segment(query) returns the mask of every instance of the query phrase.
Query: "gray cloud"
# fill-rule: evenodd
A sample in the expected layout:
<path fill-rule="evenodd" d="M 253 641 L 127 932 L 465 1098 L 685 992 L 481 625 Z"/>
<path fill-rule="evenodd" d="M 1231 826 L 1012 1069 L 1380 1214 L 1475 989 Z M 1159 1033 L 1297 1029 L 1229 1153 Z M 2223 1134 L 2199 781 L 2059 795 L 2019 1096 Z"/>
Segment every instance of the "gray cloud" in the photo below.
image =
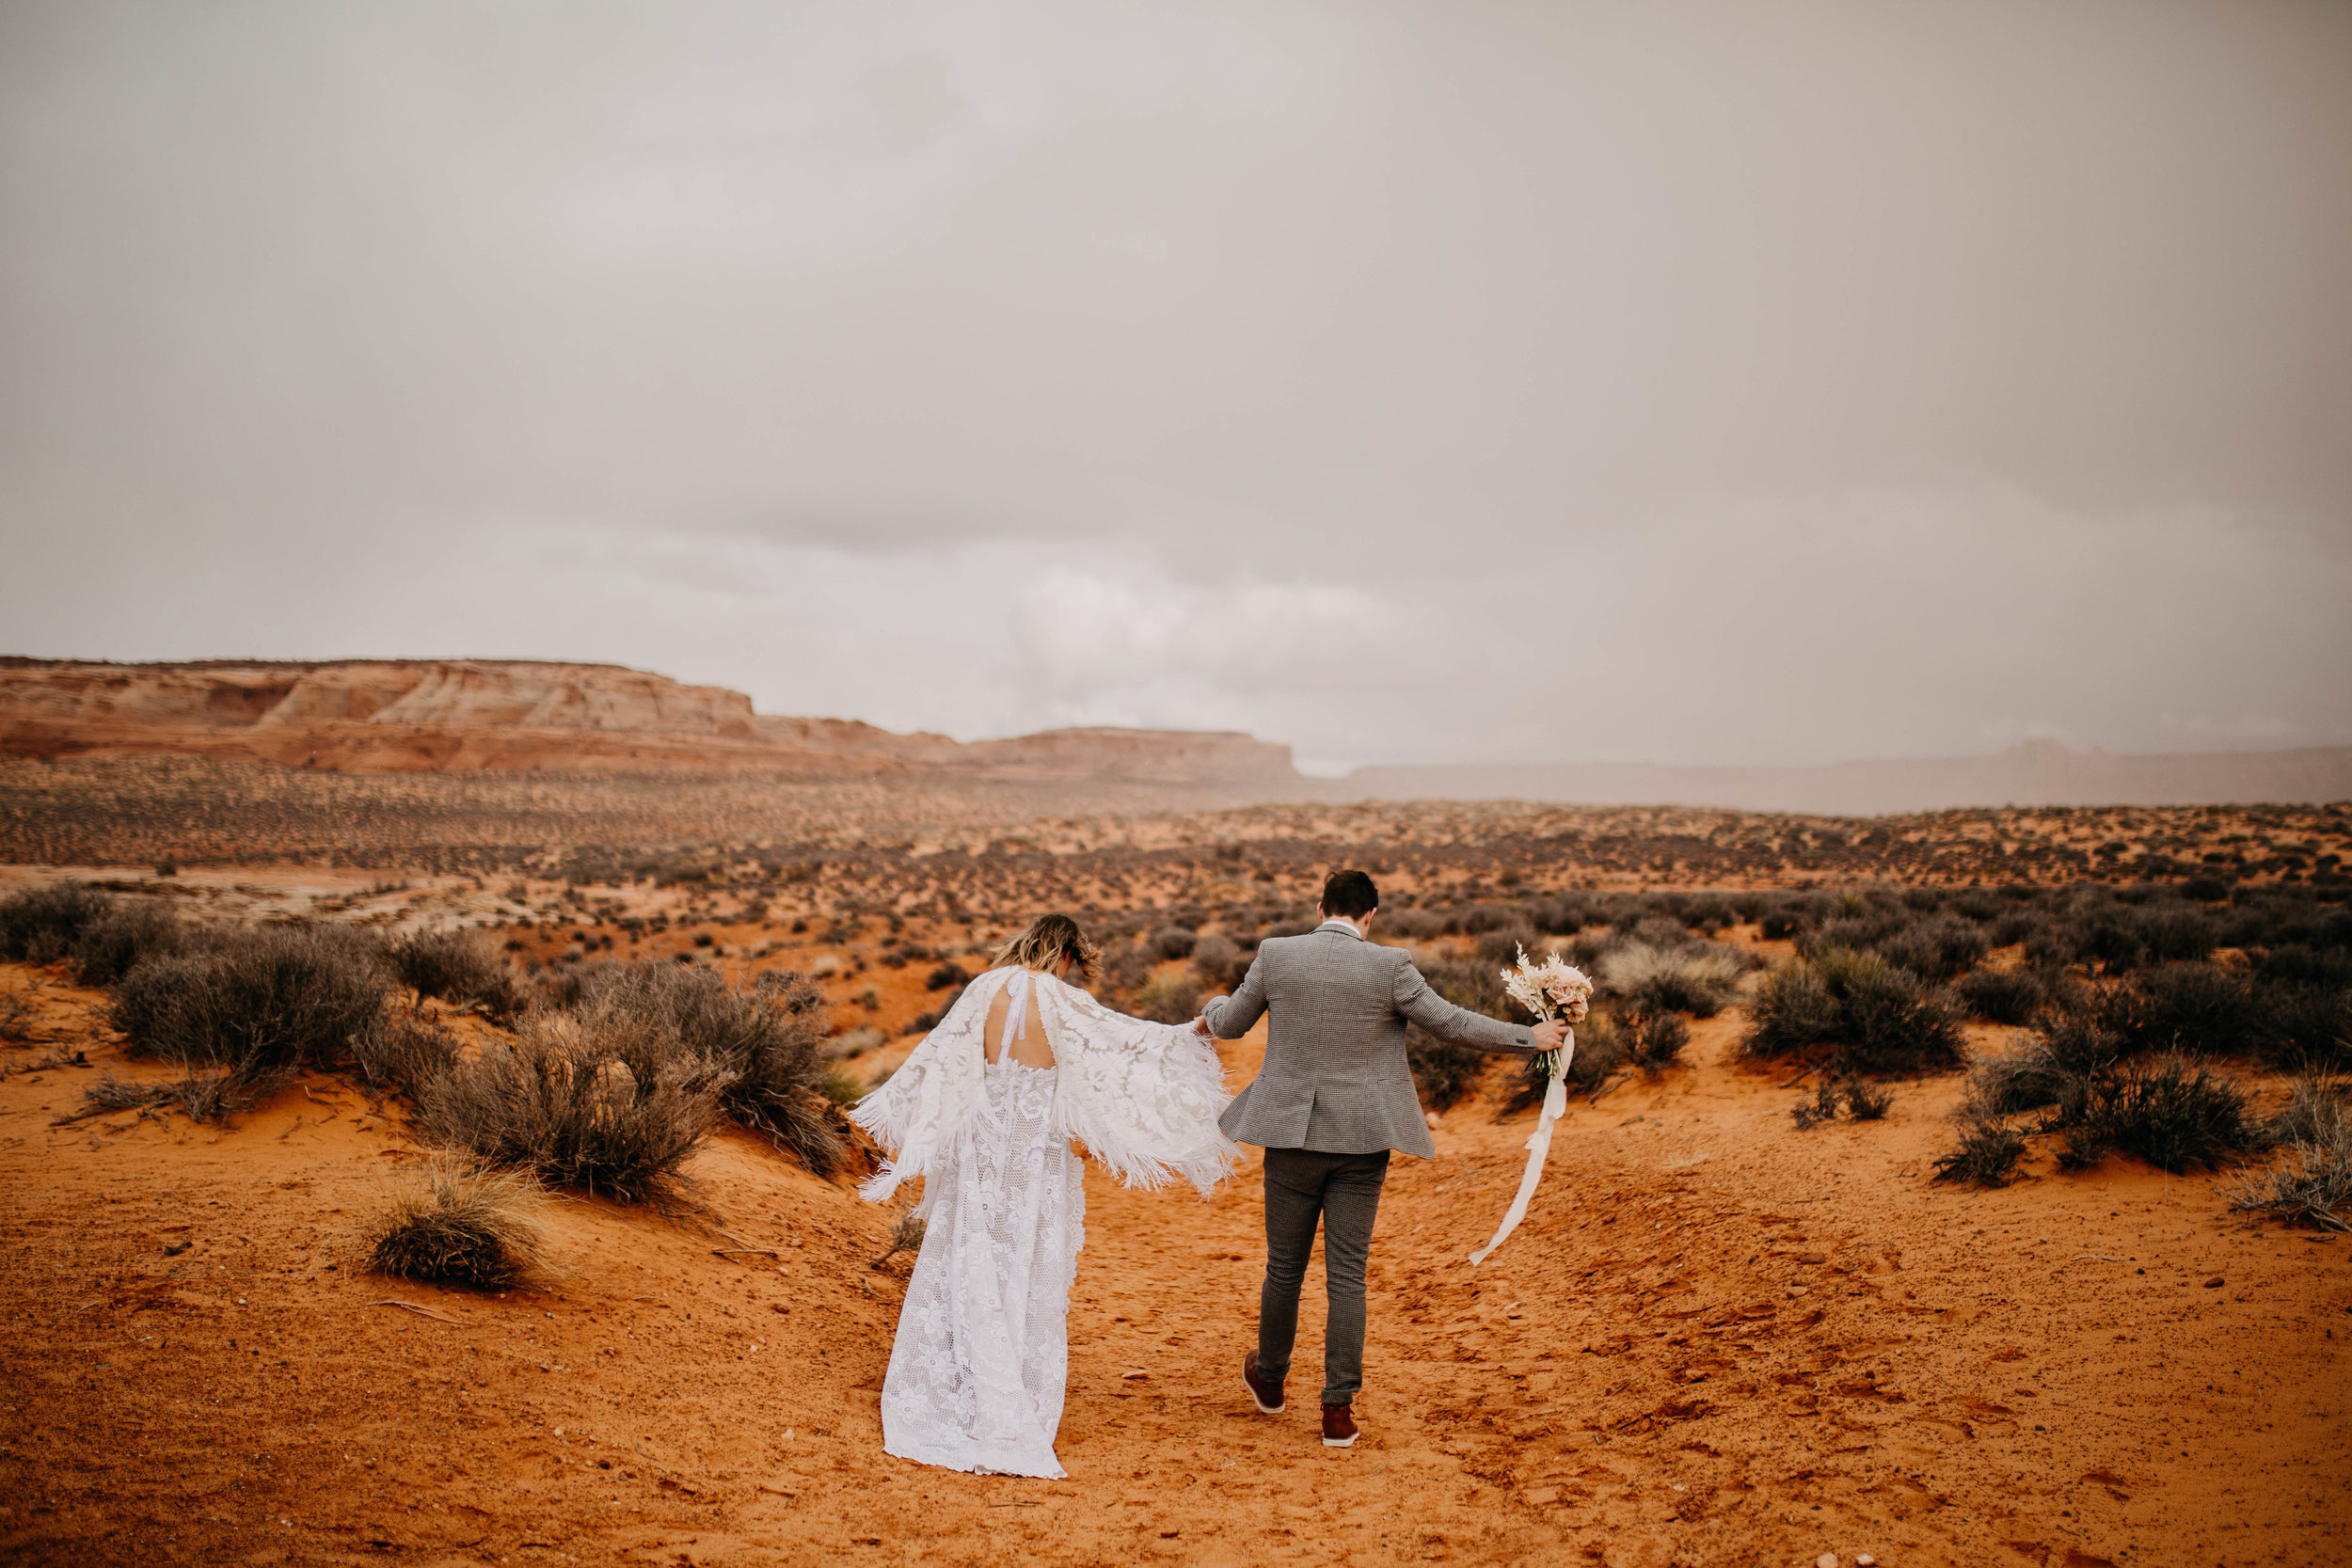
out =
<path fill-rule="evenodd" d="M 2332 4 L 1847 5 L 1797 6 L 532 7 L 16 6 L 0 17 L 0 525 L 11 561 L 0 613 L 20 649 L 114 656 L 472 652 L 618 658 L 751 689 L 765 705 L 983 735 L 1068 721 L 1235 725 L 1296 742 L 1310 760 L 1756 760 L 1979 750 L 2034 733 L 2137 750 L 2352 740 L 2345 542 L 2352 533 L 2352 14 Z"/>

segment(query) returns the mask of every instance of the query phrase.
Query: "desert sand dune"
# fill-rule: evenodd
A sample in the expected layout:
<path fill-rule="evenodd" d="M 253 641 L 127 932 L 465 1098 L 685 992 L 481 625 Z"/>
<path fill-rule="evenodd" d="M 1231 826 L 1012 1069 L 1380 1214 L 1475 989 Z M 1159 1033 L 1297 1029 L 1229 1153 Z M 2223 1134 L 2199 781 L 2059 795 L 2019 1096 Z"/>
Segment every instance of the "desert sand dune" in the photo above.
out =
<path fill-rule="evenodd" d="M 74 1053 L 121 1071 L 96 1017 L 103 999 L 49 974 L 0 1094 L 9 1240 L 0 1268 L 10 1321 L 0 1542 L 21 1561 L 1001 1562 L 1791 1561 L 2090 1564 L 2341 1560 L 2352 1537 L 2344 1242 L 2231 1220 L 2209 1181 L 2123 1168 L 1976 1194 L 1927 1182 L 1957 1082 L 1901 1085 L 1889 1120 L 1790 1132 L 1788 1090 L 1729 1055 L 1738 1012 L 1701 1023 L 1687 1067 L 1572 1107 L 1527 1225 L 1484 1269 L 1465 1262 L 1507 1201 L 1528 1120 L 1466 1101 L 1438 1131 L 1440 1160 L 1399 1165 L 1376 1244 L 1365 1441 L 1343 1452 L 1316 1444 L 1310 1410 L 1321 1309 L 1311 1288 L 1291 1415 L 1254 1415 L 1233 1371 L 1252 1323 L 1260 1221 L 1252 1171 L 1216 1197 L 1128 1192 L 1090 1176 L 1059 1483 L 950 1475 L 882 1455 L 875 1402 L 907 1259 L 875 1269 L 886 1216 L 739 1132 L 719 1135 L 691 1167 L 708 1212 L 674 1221 L 585 1198 L 559 1205 L 554 1288 L 494 1298 L 384 1280 L 360 1270 L 364 1216 L 420 1151 L 389 1116 L 340 1080 L 306 1078 L 230 1131 L 120 1116 L 55 1125 L 97 1067 L 28 1065 Z M 1254 1069 L 1255 1040 L 1228 1048 L 1236 1083 Z"/>

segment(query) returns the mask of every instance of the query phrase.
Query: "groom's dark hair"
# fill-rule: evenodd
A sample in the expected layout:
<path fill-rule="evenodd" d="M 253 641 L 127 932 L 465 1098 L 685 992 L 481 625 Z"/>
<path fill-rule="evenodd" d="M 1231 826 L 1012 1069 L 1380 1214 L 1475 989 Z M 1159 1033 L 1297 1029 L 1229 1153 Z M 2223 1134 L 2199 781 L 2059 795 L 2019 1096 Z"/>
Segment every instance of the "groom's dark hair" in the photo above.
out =
<path fill-rule="evenodd" d="M 1360 919 L 1378 906 L 1378 892 L 1369 875 L 1358 869 L 1343 869 L 1332 872 L 1327 877 L 1320 898 L 1321 908 L 1327 916 L 1342 916 L 1351 919 Z"/>

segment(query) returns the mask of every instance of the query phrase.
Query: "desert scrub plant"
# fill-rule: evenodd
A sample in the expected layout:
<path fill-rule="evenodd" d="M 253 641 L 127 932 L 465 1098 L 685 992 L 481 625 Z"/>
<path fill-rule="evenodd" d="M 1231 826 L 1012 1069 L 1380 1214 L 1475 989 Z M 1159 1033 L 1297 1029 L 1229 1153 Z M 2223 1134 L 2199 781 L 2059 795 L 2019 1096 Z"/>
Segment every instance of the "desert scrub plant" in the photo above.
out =
<path fill-rule="evenodd" d="M 722 1101 L 732 1076 L 704 1058 L 683 1056 L 657 1033 L 616 1011 L 589 1022 L 559 1014 L 528 1017 L 512 1043 L 495 1043 L 422 1085 L 416 1096 L 420 1130 L 432 1141 L 501 1168 L 528 1171 L 549 1184 L 580 1188 L 628 1202 L 674 1203 L 683 1195 L 680 1168 L 723 1114 Z"/>
<path fill-rule="evenodd" d="M 1999 970 L 1978 968 L 1962 976 L 1954 988 L 1956 996 L 1971 1016 L 1993 1023 L 2020 1026 L 2030 1022 L 2048 996 L 2042 981 L 2034 972 L 2026 969 Z"/>
<path fill-rule="evenodd" d="M 117 985 L 109 1019 L 125 1035 L 129 1054 L 159 1056 L 195 1073 L 207 1071 L 222 1077 L 215 1116 L 281 1087 L 302 1067 L 334 1070 L 348 1062 L 355 1038 L 377 1022 L 388 995 L 389 977 L 375 945 L 342 927 L 298 927 L 248 929 L 228 934 L 203 949 L 154 958 L 138 964 Z M 190 1104 L 190 1114 L 212 1120 Z"/>
<path fill-rule="evenodd" d="M 1751 1027 L 1740 1047 L 1750 1056 L 1769 1057 L 1827 1047 L 1841 1073 L 1942 1070 L 1961 1066 L 1964 1058 L 1958 1012 L 1946 991 L 1871 954 L 1825 946 L 1770 974 L 1750 1005 Z"/>
<path fill-rule="evenodd" d="M 885 1250 L 869 1264 L 872 1269 L 882 1270 L 893 1257 L 902 1252 L 919 1254 L 927 1230 L 927 1223 L 923 1216 L 913 1208 L 898 1212 L 886 1240 Z"/>
<path fill-rule="evenodd" d="M 0 900 L 0 958 L 43 965 L 67 958 L 85 928 L 114 907 L 106 894 L 73 882 L 57 882 L 20 892 Z"/>
<path fill-rule="evenodd" d="M 1438 1039 L 1416 1024 L 1407 1022 L 1406 1033 L 1406 1059 L 1421 1101 L 1440 1113 L 1453 1108 L 1476 1083 L 1489 1063 L 1486 1053 Z"/>
<path fill-rule="evenodd" d="M 2343 1088 L 2312 1074 L 2296 1081 L 2289 1105 L 2273 1121 L 2268 1132 L 2283 1148 L 2282 1159 L 2236 1184 L 2229 1193 L 2233 1211 L 2265 1213 L 2290 1223 L 2335 1231 L 2352 1230 L 2352 1112 L 2347 1112 Z"/>
<path fill-rule="evenodd" d="M 1854 1121 L 1883 1120 L 1891 1109 L 1894 1097 L 1891 1091 L 1860 1079 L 1850 1079 L 1843 1085 L 1842 1093 L 1849 1114 Z"/>
<path fill-rule="evenodd" d="M 2046 1039 L 2036 1039 L 2007 1054 L 1982 1059 L 1971 1069 L 1963 1112 L 1978 1120 L 1992 1119 L 2057 1104 L 2075 1076 L 2059 1059 Z"/>
<path fill-rule="evenodd" d="M 189 943 L 188 935 L 170 912 L 152 900 L 115 901 L 86 924 L 69 947 L 78 984 L 92 987 L 113 986 L 144 959 L 181 950 Z"/>
<path fill-rule="evenodd" d="M 631 1042 L 631 1069 L 658 1073 L 670 1062 L 723 1081 L 723 1114 L 793 1153 L 812 1173 L 828 1178 L 840 1168 L 849 1146 L 834 1095 L 859 1093 L 854 1080 L 837 1070 L 826 1051 L 830 1024 L 820 989 L 796 973 L 766 971 L 748 988 L 730 987 L 715 971 L 647 962 L 601 966 L 585 975 L 576 1013 L 584 1024 L 615 1041 Z"/>
<path fill-rule="evenodd" d="M 1198 1013 L 1200 1004 L 1200 987 L 1188 974 L 1174 973 L 1151 975 L 1137 988 L 1135 994 L 1135 1010 L 1137 1016 L 1159 1022 L 1174 1024 L 1189 1022 Z"/>
<path fill-rule="evenodd" d="M 520 1171 L 471 1168 L 445 1157 L 429 1163 L 394 1196 L 372 1227 L 368 1267 L 389 1276 L 486 1291 L 526 1289 L 544 1281 L 547 1273 L 545 1230 L 539 1216 L 544 1201 L 536 1182 Z"/>
<path fill-rule="evenodd" d="M 2096 1165 L 2113 1151 L 2125 1152 L 2175 1175 L 2195 1168 L 2218 1168 L 2228 1158 L 2265 1147 L 2264 1131 L 2249 1117 L 2247 1094 L 2231 1082 L 2201 1068 L 2192 1074 L 2179 1055 L 2153 1063 L 2129 1063 L 2073 1083 L 2042 1130 L 2065 1132 L 2058 1161 L 2063 1167 L 2074 1171 Z"/>
<path fill-rule="evenodd" d="M 1152 950 L 1163 960 L 1178 960 L 1189 957 L 1199 940 L 1196 932 L 1184 927 L 1168 926 L 1154 931 L 1150 940 Z"/>
<path fill-rule="evenodd" d="M 402 1009 L 387 1008 L 351 1037 L 351 1055 L 363 1084 L 378 1093 L 396 1090 L 414 1098 L 421 1086 L 452 1069 L 460 1057 L 459 1043 L 455 1036 L 438 1024 Z"/>
<path fill-rule="evenodd" d="M 1659 947 L 1637 940 L 1612 950 L 1598 960 L 1597 977 L 1606 990 L 1640 1009 L 1665 1012 L 1687 1012 L 1700 1018 L 1713 1017 L 1736 996 L 1745 968 L 1739 955 L 1715 943 Z"/>
<path fill-rule="evenodd" d="M 2345 1105 L 2346 1092 L 2344 1085 L 2317 1073 L 2303 1073 L 2293 1082 L 2288 1103 L 2272 1118 L 2267 1131 L 2278 1143 L 2322 1142 L 2343 1132 L 2352 1121 Z"/>
<path fill-rule="evenodd" d="M 1198 937 L 1189 954 L 1190 961 L 1207 985 L 1214 987 L 1230 987 L 1238 983 L 1247 970 L 1248 958 L 1230 937 L 1212 931 Z"/>
<path fill-rule="evenodd" d="M 1990 941 L 1975 923 L 1947 914 L 1931 919 L 1911 924 L 1875 942 L 1874 949 L 1883 958 L 1931 981 L 1948 981 L 1971 970 L 1990 951 Z"/>
<path fill-rule="evenodd" d="M 828 1054 L 836 1061 L 850 1060 L 886 1043 L 886 1037 L 881 1030 L 871 1025 L 859 1025 L 831 1037 L 825 1048 Z"/>
<path fill-rule="evenodd" d="M 1597 1095 L 1612 1077 L 1631 1064 L 1625 1032 L 1609 1013 L 1595 1010 L 1575 1030 L 1575 1047 L 1563 1078 L 1569 1092 Z M 1510 1091 L 1498 1112 L 1498 1119 L 1541 1103 L 1549 1081 L 1540 1068 L 1537 1055 L 1523 1056 L 1514 1075 Z"/>
<path fill-rule="evenodd" d="M 1677 1012 L 1637 1006 L 1627 1009 L 1621 1016 L 1620 1030 L 1628 1057 L 1647 1077 L 1655 1078 L 1677 1060 L 1690 1040 L 1689 1026 Z"/>
<path fill-rule="evenodd" d="M 1801 1131 L 1834 1119 L 1842 1102 L 1853 1121 L 1882 1120 L 1892 1107 L 1893 1094 L 1860 1078 L 1836 1079 L 1824 1075 L 1818 1083 L 1814 1100 L 1799 1103 L 1790 1114 Z"/>
<path fill-rule="evenodd" d="M 2094 1016 L 2117 1039 L 2123 1055 L 2168 1052 L 2210 1055 L 2251 1054 L 2262 1043 L 2264 1020 L 2253 982 L 2245 973 L 2198 961 L 2150 969 L 2100 990 L 2090 1004 Z"/>
<path fill-rule="evenodd" d="M 1810 1100 L 1799 1101 L 1791 1110 L 1791 1117 L 1800 1131 L 1808 1131 L 1823 1122 L 1834 1120 L 1838 1107 L 1839 1098 L 1835 1080 L 1823 1075 L 1818 1082 L 1815 1095 Z"/>
<path fill-rule="evenodd" d="M 420 930 L 394 939 L 386 949 L 387 960 L 400 983 L 416 991 L 420 1000 L 429 996 L 461 1005 L 475 1005 L 495 1019 L 511 1019 L 521 1012 L 524 999 L 519 978 L 511 964 L 472 934 L 456 930 Z"/>
<path fill-rule="evenodd" d="M 2025 1135 L 2013 1128 L 1994 1120 L 1978 1119 L 1965 1123 L 1957 1148 L 1934 1161 L 1934 1180 L 1963 1182 L 1988 1188 L 2007 1186 L 2013 1178 L 2014 1171 L 2026 1148 Z"/>

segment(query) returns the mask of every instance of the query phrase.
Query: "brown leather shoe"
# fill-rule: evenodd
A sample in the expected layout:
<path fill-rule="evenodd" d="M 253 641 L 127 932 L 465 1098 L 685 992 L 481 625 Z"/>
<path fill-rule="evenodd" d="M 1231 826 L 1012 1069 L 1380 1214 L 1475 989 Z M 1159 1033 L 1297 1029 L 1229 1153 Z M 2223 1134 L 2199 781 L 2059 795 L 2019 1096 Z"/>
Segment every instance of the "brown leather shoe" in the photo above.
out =
<path fill-rule="evenodd" d="M 1260 1372 L 1258 1354 L 1253 1351 L 1246 1354 L 1243 1370 L 1243 1376 L 1259 1412 L 1270 1415 L 1281 1413 L 1286 1407 L 1282 1381 L 1264 1378 Z"/>
<path fill-rule="evenodd" d="M 1327 1404 L 1322 1406 L 1323 1446 L 1340 1448 L 1351 1447 L 1359 1435 L 1359 1429 L 1353 1418 L 1351 1403 Z"/>

